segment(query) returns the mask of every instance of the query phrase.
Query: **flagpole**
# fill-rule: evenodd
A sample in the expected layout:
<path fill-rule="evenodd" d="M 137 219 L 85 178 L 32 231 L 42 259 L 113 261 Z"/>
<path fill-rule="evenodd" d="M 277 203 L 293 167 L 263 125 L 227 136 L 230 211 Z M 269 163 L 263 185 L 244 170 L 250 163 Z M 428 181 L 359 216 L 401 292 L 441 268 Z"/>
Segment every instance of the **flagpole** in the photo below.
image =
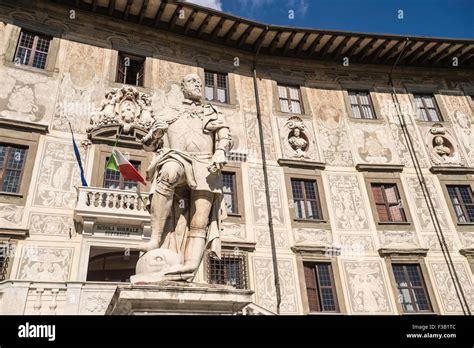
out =
<path fill-rule="evenodd" d="M 73 149 L 75 154 L 76 160 L 78 163 L 80 171 L 81 179 L 82 186 L 86 187 L 88 186 L 87 181 L 85 177 L 85 175 L 79 150 L 75 141 L 74 134 L 69 118 L 64 114 L 63 116 L 64 116 L 68 123 L 71 133 L 73 144 Z"/>

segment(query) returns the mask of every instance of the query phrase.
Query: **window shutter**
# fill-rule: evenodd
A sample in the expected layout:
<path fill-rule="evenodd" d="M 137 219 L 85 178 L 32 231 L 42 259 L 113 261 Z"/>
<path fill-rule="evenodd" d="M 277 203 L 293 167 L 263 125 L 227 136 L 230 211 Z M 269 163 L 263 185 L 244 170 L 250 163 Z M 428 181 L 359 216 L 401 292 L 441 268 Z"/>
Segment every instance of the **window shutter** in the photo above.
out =
<path fill-rule="evenodd" d="M 311 312 L 320 312 L 321 310 L 318 297 L 316 277 L 314 267 L 308 265 L 304 265 L 304 272 L 306 284 L 308 300 L 309 308 Z"/>

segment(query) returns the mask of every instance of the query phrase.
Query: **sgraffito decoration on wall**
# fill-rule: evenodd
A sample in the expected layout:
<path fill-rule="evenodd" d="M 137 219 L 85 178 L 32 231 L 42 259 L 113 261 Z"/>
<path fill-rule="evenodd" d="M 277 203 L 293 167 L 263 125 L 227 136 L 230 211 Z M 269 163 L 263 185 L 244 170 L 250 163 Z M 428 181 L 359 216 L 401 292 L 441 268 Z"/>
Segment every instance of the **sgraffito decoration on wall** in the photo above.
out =
<path fill-rule="evenodd" d="M 63 282 L 69 280 L 73 252 L 73 248 L 46 247 L 32 246 L 25 246 L 22 252 L 17 275 L 18 279 L 25 279 L 33 281 L 61 281 Z"/>
<path fill-rule="evenodd" d="M 317 89 L 309 89 L 311 97 L 313 112 L 315 116 L 315 120 L 318 125 L 318 140 L 321 147 L 325 161 L 328 165 L 339 166 L 353 166 L 353 158 L 350 143 L 344 118 L 344 101 L 341 91 Z"/>
<path fill-rule="evenodd" d="M 51 126 L 55 130 L 69 132 L 68 118 L 75 133 L 85 133 L 89 116 L 93 113 L 103 94 L 104 87 L 102 78 L 104 61 L 104 50 L 100 48 L 75 42 L 68 41 L 65 54 L 65 58 L 62 61 L 64 73 L 60 74 L 60 86 Z"/>
<path fill-rule="evenodd" d="M 354 314 L 373 313 L 383 314 L 384 313 L 392 313 L 392 308 L 390 302 L 387 288 L 382 271 L 381 261 L 343 261 L 343 266 L 348 288 L 348 293 L 351 310 Z"/>
<path fill-rule="evenodd" d="M 367 210 L 365 204 L 357 176 L 346 174 L 330 174 L 327 176 L 329 185 L 330 199 L 334 216 L 335 229 L 341 231 L 366 231 L 370 230 Z"/>
<path fill-rule="evenodd" d="M 36 184 L 33 195 L 33 206 L 48 207 L 54 207 L 66 209 L 74 208 L 76 201 L 76 194 L 75 186 L 80 186 L 81 182 L 78 165 L 74 153 L 73 147 L 71 143 L 62 143 L 49 140 L 45 140 L 39 163 L 39 167 L 36 178 Z M 82 162 L 87 164 L 87 153 L 80 147 Z"/>

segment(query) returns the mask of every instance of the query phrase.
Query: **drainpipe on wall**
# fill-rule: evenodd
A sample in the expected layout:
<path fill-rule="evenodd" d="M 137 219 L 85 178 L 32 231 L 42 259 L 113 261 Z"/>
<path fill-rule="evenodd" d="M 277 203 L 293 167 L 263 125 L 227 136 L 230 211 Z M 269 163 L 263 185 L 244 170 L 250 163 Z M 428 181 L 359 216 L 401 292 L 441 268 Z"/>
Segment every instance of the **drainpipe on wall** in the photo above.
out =
<path fill-rule="evenodd" d="M 276 295 L 276 313 L 280 314 L 281 295 L 279 275 L 275 241 L 273 225 L 272 211 L 271 207 L 268 174 L 266 159 L 266 154 L 264 142 L 263 126 L 262 122 L 257 79 L 257 71 L 256 67 L 257 59 L 263 40 L 262 40 L 257 48 L 253 62 L 253 66 L 252 70 L 253 74 L 254 91 L 256 104 L 257 118 L 259 133 L 260 146 L 262 157 L 262 164 L 264 180 L 267 212 L 271 246 L 274 280 Z M 268 31 L 270 29 L 266 25 L 264 36 Z"/>

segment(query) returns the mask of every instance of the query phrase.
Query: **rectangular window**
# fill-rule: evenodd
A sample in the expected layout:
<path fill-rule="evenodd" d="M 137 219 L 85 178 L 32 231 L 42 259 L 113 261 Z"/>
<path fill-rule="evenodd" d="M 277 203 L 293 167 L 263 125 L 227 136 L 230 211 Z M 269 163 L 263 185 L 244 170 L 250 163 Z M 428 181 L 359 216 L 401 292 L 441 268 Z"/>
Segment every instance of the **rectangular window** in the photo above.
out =
<path fill-rule="evenodd" d="M 322 220 L 322 214 L 319 196 L 316 181 L 312 180 L 291 179 L 291 185 L 294 204 L 295 213 L 295 217 L 299 219 Z"/>
<path fill-rule="evenodd" d="M 0 144 L 0 191 L 11 193 L 19 193 L 22 176 L 27 153 L 27 148 L 8 145 L 6 144 Z"/>
<path fill-rule="evenodd" d="M 220 73 L 205 71 L 205 98 L 210 101 L 217 101 L 223 103 L 228 103 L 228 75 Z"/>
<path fill-rule="evenodd" d="M 472 190 L 469 185 L 448 185 L 447 188 L 450 199 L 452 204 L 455 211 L 458 222 L 463 222 L 474 223 L 474 199 Z"/>
<path fill-rule="evenodd" d="M 41 69 L 45 69 L 49 49 L 50 43 L 52 39 L 51 37 L 36 33 L 26 31 L 22 31 L 20 35 L 14 60 L 14 62 L 19 64 L 26 65 Z"/>
<path fill-rule="evenodd" d="M 208 283 L 215 284 L 230 285 L 237 289 L 247 289 L 247 275 L 245 255 L 238 253 L 223 253 L 220 259 L 208 254 L 207 263 L 207 271 Z"/>
<path fill-rule="evenodd" d="M 297 114 L 303 114 L 304 112 L 300 88 L 298 87 L 282 85 L 278 85 L 278 91 L 280 104 L 280 108 L 282 112 Z"/>
<path fill-rule="evenodd" d="M 223 184 L 223 193 L 226 206 L 228 214 L 238 214 L 238 205 L 236 188 L 236 173 L 232 172 L 222 172 Z"/>
<path fill-rule="evenodd" d="M 332 268 L 331 263 L 320 263 L 304 262 L 304 271 L 309 307 L 310 312 L 339 312 Z"/>
<path fill-rule="evenodd" d="M 428 121 L 433 122 L 442 121 L 441 115 L 433 95 L 419 94 L 414 94 L 414 97 L 419 116 L 422 121 Z"/>
<path fill-rule="evenodd" d="M 119 51 L 118 57 L 118 61 L 116 78 L 116 82 L 126 84 L 138 86 L 144 86 L 144 74 L 145 58 L 128 54 Z"/>
<path fill-rule="evenodd" d="M 135 190 L 138 184 L 137 182 L 124 180 L 124 179 L 120 172 L 115 171 L 107 168 L 105 168 L 104 178 L 104 182 L 103 187 L 111 189 L 130 190 Z M 140 171 L 140 161 L 129 161 L 137 171 Z M 106 158 L 106 165 L 108 160 L 110 158 Z"/>
<path fill-rule="evenodd" d="M 407 222 L 406 216 L 403 208 L 401 199 L 399 194 L 398 189 L 396 184 L 371 184 L 372 188 L 372 192 L 375 203 L 378 216 L 380 222 Z"/>
<path fill-rule="evenodd" d="M 369 91 L 348 91 L 349 98 L 352 111 L 353 118 L 362 119 L 376 119 L 376 118 L 371 99 Z"/>
<path fill-rule="evenodd" d="M 399 302 L 402 306 L 403 312 L 407 313 L 418 312 L 432 312 L 431 304 L 428 295 L 425 283 L 421 271 L 420 265 L 416 264 L 392 264 L 393 271 L 398 290 Z"/>

